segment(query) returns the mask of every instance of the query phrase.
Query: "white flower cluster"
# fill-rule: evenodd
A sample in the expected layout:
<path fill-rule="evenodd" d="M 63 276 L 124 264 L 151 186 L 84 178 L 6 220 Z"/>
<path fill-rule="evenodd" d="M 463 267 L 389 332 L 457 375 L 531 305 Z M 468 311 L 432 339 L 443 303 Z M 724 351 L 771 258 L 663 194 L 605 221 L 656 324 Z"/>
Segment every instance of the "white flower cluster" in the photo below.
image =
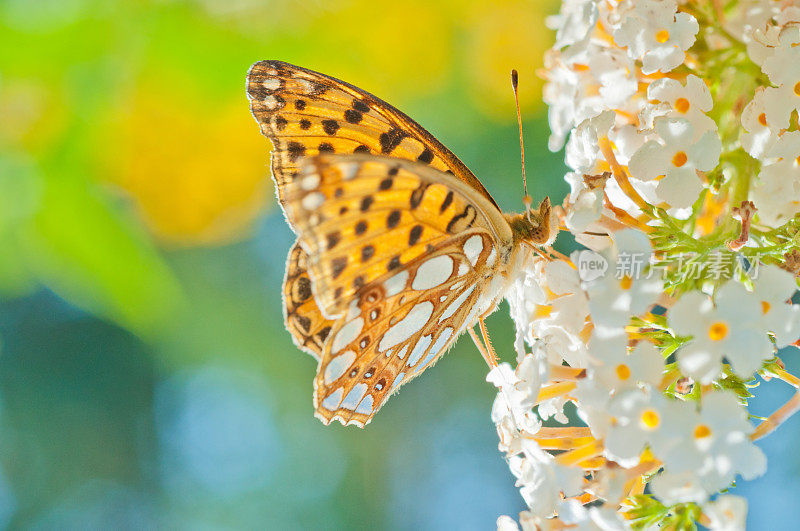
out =
<path fill-rule="evenodd" d="M 565 261 L 532 260 L 517 280 L 508 301 L 517 327 L 517 369 L 501 363 L 486 379 L 500 389 L 491 412 L 503 450 L 529 509 L 521 518 L 522 524 L 546 529 L 555 513 L 562 524 L 603 519 L 603 529 L 627 529 L 618 511 L 636 477 L 661 471 L 650 483 L 651 490 L 665 505 L 692 502 L 714 507 L 708 497 L 731 485 L 737 474 L 749 480 L 764 472 L 766 464 L 764 456 L 748 437 L 754 429 L 747 419 L 747 413 L 733 392 L 718 390 L 704 394 L 699 402 L 675 395 L 669 398 L 662 391 L 682 374 L 700 383 L 709 383 L 723 374 L 723 355 L 730 360 L 735 374 L 748 379 L 775 350 L 766 333 L 774 329 L 778 346 L 786 346 L 790 338 L 800 338 L 799 306 L 785 303 L 797 287 L 791 273 L 765 265 L 752 293 L 733 281 L 724 284 L 714 301 L 700 292 L 689 292 L 668 311 L 668 319 L 679 336 L 693 337 L 677 352 L 680 371 L 666 371 L 664 357 L 653 342 L 632 338 L 625 328 L 633 316 L 644 315 L 663 294 L 660 279 L 604 276 L 585 282 Z M 640 251 L 650 246 L 646 236 L 639 231 L 625 230 L 615 234 L 615 245 L 603 254 L 610 263 L 623 252 Z M 585 428 L 542 428 L 542 421 L 552 416 L 565 424 L 564 404 L 572 401 Z M 584 509 L 576 500 L 583 494 L 606 502 L 600 508 Z M 583 444 L 556 457 L 546 450 L 565 450 L 578 441 Z M 509 528 L 511 521 L 503 518 L 502 525 Z M 580 262 L 578 253 L 574 253 L 572 262 Z"/>
<path fill-rule="evenodd" d="M 748 40 L 750 56 L 768 78 L 769 83 L 756 88 L 755 94 L 742 113 L 741 123 L 744 130 L 741 136 L 741 144 L 750 155 L 761 162 L 761 170 L 753 188 L 752 199 L 760 214 L 761 222 L 774 227 L 785 222 L 800 211 L 800 130 L 787 131 L 791 126 L 792 113 L 800 112 L 800 30 L 800 6 L 786 6 L 782 11 L 777 4 L 754 13 L 744 33 Z"/>
<path fill-rule="evenodd" d="M 558 213 L 562 222 L 587 249 L 559 259 L 525 257 L 508 299 L 517 330 L 517 367 L 501 363 L 486 378 L 499 389 L 492 411 L 500 443 L 528 508 L 517 520 L 503 515 L 497 529 L 627 529 L 638 520 L 670 526 L 692 513 L 709 529 L 743 529 L 747 503 L 736 495 L 720 494 L 738 478 L 751 479 L 766 471 L 766 457 L 752 441 L 769 433 L 800 406 L 791 402 L 758 426 L 751 424 L 747 406 L 749 379 L 777 377 L 800 389 L 800 379 L 786 372 L 776 354 L 800 339 L 800 306 L 791 303 L 798 288 L 800 184 L 800 4 L 751 0 L 700 4 L 673 0 L 564 0 L 560 13 L 547 22 L 557 32 L 555 45 L 546 57 L 551 149 L 565 148 L 571 192 Z M 702 260 L 722 251 L 746 271 L 724 277 L 703 274 Z M 644 256 L 643 270 L 614 275 L 614 268 L 628 255 Z M 665 275 L 642 274 L 654 271 L 657 263 Z"/>

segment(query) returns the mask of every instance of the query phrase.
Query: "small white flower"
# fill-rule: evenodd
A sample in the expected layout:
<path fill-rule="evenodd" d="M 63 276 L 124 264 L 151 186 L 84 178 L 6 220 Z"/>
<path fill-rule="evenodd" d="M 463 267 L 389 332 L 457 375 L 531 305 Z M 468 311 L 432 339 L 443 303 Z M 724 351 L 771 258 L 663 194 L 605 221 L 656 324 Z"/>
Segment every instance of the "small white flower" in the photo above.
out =
<path fill-rule="evenodd" d="M 552 48 L 559 49 L 586 40 L 596 25 L 599 17 L 599 11 L 595 0 L 567 0 L 562 3 L 559 14 L 547 17 L 546 22 L 547 27 L 556 30 L 556 40 Z"/>
<path fill-rule="evenodd" d="M 497 531 L 519 531 L 520 529 L 517 523 L 514 519 L 509 516 L 505 515 L 501 515 L 497 520 Z"/>
<path fill-rule="evenodd" d="M 545 57 L 545 64 L 548 70 L 548 80 L 543 91 L 543 99 L 548 105 L 548 115 L 551 131 L 548 147 L 554 152 L 562 147 L 568 133 L 574 126 L 588 118 L 592 118 L 609 109 L 620 109 L 631 105 L 631 101 L 638 89 L 638 82 L 634 74 L 635 68 L 631 61 L 622 50 L 604 47 L 591 42 L 585 45 L 569 47 L 564 53 L 551 50 Z"/>
<path fill-rule="evenodd" d="M 717 127 L 715 122 L 704 113 L 712 109 L 713 103 L 710 91 L 702 79 L 694 75 L 688 75 L 685 84 L 673 79 L 667 78 L 658 79 L 648 86 L 647 96 L 654 104 L 645 108 L 642 114 L 649 115 L 646 124 L 651 125 L 655 116 L 665 116 L 673 118 L 684 118 L 692 124 L 695 136 L 700 136 L 707 131 L 715 131 Z"/>
<path fill-rule="evenodd" d="M 592 118 L 586 119 L 577 126 L 572 133 L 566 147 L 565 162 L 574 170 L 582 174 L 596 174 L 600 169 L 598 163 L 604 160 L 598 144 L 598 139 L 604 136 L 608 136 L 609 130 L 613 127 L 615 119 L 615 112 L 608 110 Z"/>
<path fill-rule="evenodd" d="M 767 157 L 776 161 L 763 167 L 752 189 L 752 199 L 758 210 L 759 220 L 771 226 L 777 226 L 781 225 L 796 215 L 800 210 L 800 131 L 784 132 L 767 153 Z"/>
<path fill-rule="evenodd" d="M 631 529 L 627 522 L 612 508 L 607 506 L 586 508 L 581 503 L 576 500 L 565 500 L 558 506 L 558 513 L 560 518 L 564 523 L 569 524 L 567 528 L 579 531 L 626 531 Z"/>
<path fill-rule="evenodd" d="M 601 499 L 613 505 L 619 504 L 627 495 L 627 491 L 625 488 L 631 479 L 631 475 L 626 469 L 619 467 L 613 467 L 611 468 L 604 468 L 596 472 L 589 487 L 585 490 Z"/>
<path fill-rule="evenodd" d="M 621 334 L 604 337 L 596 330 L 592 337 L 589 347 L 592 360 L 592 368 L 600 385 L 612 393 L 618 393 L 627 389 L 635 388 L 640 384 L 649 384 L 654 386 L 659 383 L 663 373 L 664 361 L 661 355 L 653 344 L 645 341 L 639 342 L 629 355 L 627 351 L 627 334 Z"/>
<path fill-rule="evenodd" d="M 768 96 L 764 87 L 758 87 L 753 98 L 743 110 L 741 119 L 744 130 L 741 135 L 741 142 L 746 151 L 755 158 L 760 159 L 764 158 L 766 154 L 774 145 L 778 138 L 780 128 L 769 122 L 767 112 L 766 100 L 777 95 L 772 93 Z"/>
<path fill-rule="evenodd" d="M 708 495 L 703 487 L 699 484 L 699 479 L 695 473 L 691 472 L 675 473 L 665 470 L 650 481 L 649 486 L 654 495 L 665 505 L 672 505 L 682 503 L 703 503 L 708 499 Z"/>
<path fill-rule="evenodd" d="M 765 331 L 761 326 L 761 304 L 737 282 L 729 281 L 721 287 L 715 297 L 716 307 L 706 295 L 696 291 L 684 294 L 668 313 L 668 320 L 678 336 L 693 336 L 692 340 L 677 351 L 678 365 L 682 373 L 704 384 L 709 383 L 720 374 L 723 355 L 728 358 L 735 373 L 741 377 L 748 378 L 760 367 L 763 361 L 772 355 L 773 349 Z"/>
<path fill-rule="evenodd" d="M 635 389 L 624 392 L 614 397 L 608 405 L 608 411 L 614 420 L 609 428 L 605 441 L 605 453 L 608 458 L 614 460 L 624 467 L 630 467 L 638 463 L 640 454 L 647 444 L 652 444 L 657 440 L 666 440 L 671 436 L 663 430 L 665 424 L 664 419 L 671 415 L 672 406 L 661 393 Z"/>
<path fill-rule="evenodd" d="M 775 336 L 777 349 L 783 348 L 797 341 L 800 336 L 800 306 L 787 303 L 797 290 L 797 284 L 794 275 L 775 266 L 768 266 L 762 265 L 759 269 L 757 278 L 754 282 L 754 296 L 761 304 L 763 324 L 764 329 L 772 331 Z"/>
<path fill-rule="evenodd" d="M 589 306 L 594 324 L 610 327 L 620 327 L 628 324 L 631 316 L 643 314 L 648 307 L 655 303 L 663 290 L 663 282 L 655 276 L 648 278 L 645 269 L 649 263 L 652 251 L 649 241 L 643 233 L 628 229 L 616 233 L 613 253 L 607 256 L 610 267 L 601 277 L 584 283 L 589 299 Z"/>
<path fill-rule="evenodd" d="M 629 166 L 632 176 L 641 180 L 650 180 L 661 178 L 656 190 L 657 196 L 673 207 L 688 207 L 696 201 L 702 188 L 697 171 L 710 171 L 717 165 L 721 151 L 721 141 L 715 131 L 708 131 L 698 139 L 694 139 L 694 128 L 686 119 L 658 118 L 655 122 L 655 131 L 661 139 L 647 141 L 632 157 Z"/>
<path fill-rule="evenodd" d="M 724 494 L 718 496 L 715 500 L 708 503 L 703 507 L 703 513 L 709 518 L 710 522 L 708 528 L 713 531 L 743 531 L 746 529 L 747 501 L 744 497 L 728 494 Z"/>
<path fill-rule="evenodd" d="M 565 180 L 570 184 L 572 191 L 568 199 L 570 207 L 565 220 L 565 224 L 570 231 L 577 234 L 587 230 L 591 225 L 599 220 L 603 211 L 603 188 L 590 189 L 584 182 L 583 176 L 577 173 L 571 172 L 565 175 Z"/>
<path fill-rule="evenodd" d="M 747 437 L 754 430 L 747 418 L 747 412 L 732 392 L 714 391 L 704 395 L 699 414 L 685 408 L 679 422 L 670 422 L 668 429 L 676 438 L 669 447 L 658 451 L 657 455 L 664 461 L 667 470 L 677 473 L 696 473 L 702 487 L 710 494 L 730 485 L 738 473 L 747 479 L 753 479 L 766 471 L 766 459 L 762 451 Z"/>
<path fill-rule="evenodd" d="M 657 71 L 668 72 L 682 63 L 685 57 L 685 51 L 692 46 L 699 28 L 697 20 L 689 14 L 677 12 L 676 2 L 669 0 L 638 0 L 627 14 L 613 34 L 617 44 L 627 48 L 630 58 L 642 60 L 642 73 L 651 74 Z"/>
<path fill-rule="evenodd" d="M 499 448 L 509 454 L 518 453 L 521 449 L 523 432 L 530 434 L 535 434 L 541 426 L 541 422 L 529 406 L 531 399 L 528 393 L 536 387 L 536 382 L 528 381 L 522 381 L 507 363 L 502 363 L 488 373 L 486 380 L 496 386 L 499 390 L 492 407 L 491 418 L 497 427 L 498 435 L 500 439 Z"/>
<path fill-rule="evenodd" d="M 743 38 L 746 44 L 748 55 L 753 62 L 760 65 L 771 55 L 778 44 L 781 28 L 772 24 L 770 20 L 776 13 L 778 7 L 766 5 L 762 2 L 757 2 L 758 6 L 745 11 Z"/>
<path fill-rule="evenodd" d="M 520 487 L 520 491 L 531 512 L 538 516 L 547 517 L 553 515 L 561 499 L 561 492 L 566 496 L 574 496 L 580 493 L 583 480 L 583 473 L 581 469 L 576 467 L 569 467 L 558 464 L 552 456 L 543 450 L 532 440 L 524 440 L 523 445 L 523 455 L 512 456 L 509 460 L 509 468 L 517 479 L 516 486 Z"/>
<path fill-rule="evenodd" d="M 793 87 L 796 83 L 800 82 L 800 48 L 797 46 L 800 41 L 800 29 L 796 26 L 790 26 L 783 29 L 780 34 L 778 44 L 774 49 L 772 53 L 764 62 L 762 66 L 762 71 L 769 76 L 770 80 L 776 85 L 789 85 Z"/>

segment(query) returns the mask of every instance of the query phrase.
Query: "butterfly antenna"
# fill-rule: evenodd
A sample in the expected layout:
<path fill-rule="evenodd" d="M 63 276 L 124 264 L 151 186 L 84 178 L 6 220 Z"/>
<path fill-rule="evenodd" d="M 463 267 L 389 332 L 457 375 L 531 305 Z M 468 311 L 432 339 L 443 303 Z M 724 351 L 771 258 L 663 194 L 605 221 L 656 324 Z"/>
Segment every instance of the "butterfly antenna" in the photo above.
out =
<path fill-rule="evenodd" d="M 526 215 L 530 223 L 531 221 L 530 214 L 531 210 L 532 198 L 528 195 L 527 188 L 527 183 L 525 165 L 525 155 L 522 124 L 518 93 L 518 73 L 516 69 L 512 69 L 511 74 L 512 87 L 514 93 L 517 117 L 518 121 L 519 134 L 521 154 L 522 171 L 524 191 L 523 203 L 524 203 L 526 210 Z"/>

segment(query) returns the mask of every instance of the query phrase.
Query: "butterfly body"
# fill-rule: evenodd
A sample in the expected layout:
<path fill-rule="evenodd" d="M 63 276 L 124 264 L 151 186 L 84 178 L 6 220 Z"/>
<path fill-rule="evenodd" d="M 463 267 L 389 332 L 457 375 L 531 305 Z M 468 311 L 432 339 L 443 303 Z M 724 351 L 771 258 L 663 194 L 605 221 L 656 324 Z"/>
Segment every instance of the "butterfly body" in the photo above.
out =
<path fill-rule="evenodd" d="M 315 414 L 327 424 L 332 420 L 364 427 L 392 392 L 436 362 L 462 332 L 494 309 L 506 290 L 525 242 L 542 245 L 552 238 L 551 208 L 547 199 L 533 214 L 503 214 L 493 199 L 462 162 L 413 120 L 383 101 L 342 81 L 278 61 L 263 61 L 251 66 L 247 83 L 252 113 L 273 145 L 272 168 L 280 204 L 298 238 L 289 255 L 284 286 L 284 317 L 296 344 L 319 360 L 314 387 Z"/>

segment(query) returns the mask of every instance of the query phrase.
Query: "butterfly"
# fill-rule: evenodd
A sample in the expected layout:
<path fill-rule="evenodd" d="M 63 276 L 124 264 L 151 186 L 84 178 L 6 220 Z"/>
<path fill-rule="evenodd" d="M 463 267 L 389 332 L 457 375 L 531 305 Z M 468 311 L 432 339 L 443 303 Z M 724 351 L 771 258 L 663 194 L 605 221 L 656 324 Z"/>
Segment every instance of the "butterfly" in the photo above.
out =
<path fill-rule="evenodd" d="M 508 287 L 524 245 L 545 245 L 553 240 L 557 225 L 547 197 L 536 210 L 520 214 L 503 213 L 482 184 L 456 156 L 407 115 L 373 95 L 343 81 L 280 61 L 259 61 L 248 70 L 246 85 L 251 111 L 262 132 L 272 143 L 271 164 L 278 200 L 297 239 L 289 252 L 283 288 L 284 321 L 297 346 L 318 359 L 314 388 L 315 415 L 328 425 L 332 420 L 364 427 L 392 393 L 436 362 L 459 335 L 495 309 Z"/>

